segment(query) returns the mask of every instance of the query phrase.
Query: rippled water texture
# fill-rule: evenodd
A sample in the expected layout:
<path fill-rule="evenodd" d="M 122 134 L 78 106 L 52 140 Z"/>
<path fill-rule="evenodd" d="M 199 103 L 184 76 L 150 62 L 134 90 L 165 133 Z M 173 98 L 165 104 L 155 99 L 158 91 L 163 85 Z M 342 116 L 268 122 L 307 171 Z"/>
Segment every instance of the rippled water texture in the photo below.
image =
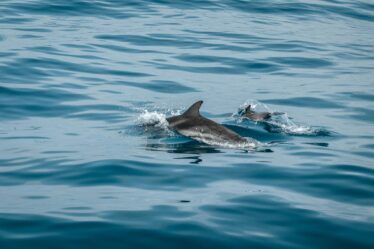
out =
<path fill-rule="evenodd" d="M 374 5 L 372 1 L 341 0 L 319 1 L 284 1 L 194 0 L 190 1 L 48 0 L 0 0 L 0 249 L 27 248 L 254 248 L 374 248 L 374 124 Z M 250 151 L 206 145 L 181 136 L 165 127 L 165 117 L 183 112 L 189 105 L 200 99 L 205 101 L 201 110 L 203 115 L 261 143 L 260 148 Z M 239 113 L 249 103 L 259 110 L 279 113 L 267 122 L 253 122 L 241 118 Z M 155 127 L 148 124 L 155 121 L 159 122 Z"/>

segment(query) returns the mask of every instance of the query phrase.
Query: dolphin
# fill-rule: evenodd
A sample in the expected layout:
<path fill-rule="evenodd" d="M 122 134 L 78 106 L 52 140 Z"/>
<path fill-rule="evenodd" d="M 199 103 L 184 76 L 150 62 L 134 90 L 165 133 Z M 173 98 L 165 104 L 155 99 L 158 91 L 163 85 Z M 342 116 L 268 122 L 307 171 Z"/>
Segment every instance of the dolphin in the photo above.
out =
<path fill-rule="evenodd" d="M 166 118 L 169 128 L 185 136 L 204 143 L 212 145 L 216 145 L 226 147 L 254 147 L 256 146 L 255 142 L 247 139 L 243 137 L 231 130 L 222 125 L 215 122 L 202 116 L 199 111 L 203 101 L 200 100 L 196 102 L 187 109 L 183 114 Z"/>
<path fill-rule="evenodd" d="M 267 112 L 260 112 L 258 113 L 254 111 L 251 109 L 251 105 L 248 105 L 245 109 L 243 113 L 241 114 L 242 116 L 250 119 L 254 121 L 265 121 L 271 118 L 272 114 L 273 113 Z"/>

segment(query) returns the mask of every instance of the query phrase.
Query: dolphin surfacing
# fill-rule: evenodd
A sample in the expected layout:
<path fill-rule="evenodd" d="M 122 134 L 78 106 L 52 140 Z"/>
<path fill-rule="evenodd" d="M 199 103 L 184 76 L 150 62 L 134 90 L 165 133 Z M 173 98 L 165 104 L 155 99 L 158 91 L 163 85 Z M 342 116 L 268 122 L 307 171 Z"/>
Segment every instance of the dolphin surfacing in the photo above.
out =
<path fill-rule="evenodd" d="M 242 112 L 242 116 L 250 119 L 254 121 L 265 121 L 271 118 L 272 114 L 269 112 L 256 112 L 251 109 L 251 105 L 248 105 L 245 109 L 243 113 Z"/>
<path fill-rule="evenodd" d="M 169 128 L 176 131 L 182 135 L 189 137 L 200 142 L 212 145 L 217 145 L 227 147 L 256 147 L 255 142 L 246 139 L 228 128 L 202 116 L 199 111 L 203 101 L 200 100 L 195 103 L 186 110 L 183 114 L 175 116 L 170 117 L 166 119 L 169 125 Z"/>

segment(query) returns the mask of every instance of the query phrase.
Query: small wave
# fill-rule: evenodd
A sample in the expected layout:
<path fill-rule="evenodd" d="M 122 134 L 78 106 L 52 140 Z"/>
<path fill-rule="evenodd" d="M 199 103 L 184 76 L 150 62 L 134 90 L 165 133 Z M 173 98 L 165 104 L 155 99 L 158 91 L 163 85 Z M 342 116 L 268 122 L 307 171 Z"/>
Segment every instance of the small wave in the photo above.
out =
<path fill-rule="evenodd" d="M 289 117 L 287 113 L 283 112 L 278 112 L 271 109 L 266 105 L 260 102 L 255 100 L 250 100 L 252 101 L 247 101 L 242 105 L 239 108 L 238 112 L 234 113 L 233 116 L 239 124 L 248 120 L 247 118 L 243 118 L 242 115 L 246 107 L 249 105 L 257 112 L 268 112 L 272 113 L 271 119 L 264 121 L 257 121 L 254 123 L 258 124 L 263 125 L 265 129 L 269 132 L 276 133 L 283 133 L 291 135 L 321 136 L 329 136 L 330 132 L 324 128 L 314 127 L 299 123 L 292 120 L 292 117 Z"/>

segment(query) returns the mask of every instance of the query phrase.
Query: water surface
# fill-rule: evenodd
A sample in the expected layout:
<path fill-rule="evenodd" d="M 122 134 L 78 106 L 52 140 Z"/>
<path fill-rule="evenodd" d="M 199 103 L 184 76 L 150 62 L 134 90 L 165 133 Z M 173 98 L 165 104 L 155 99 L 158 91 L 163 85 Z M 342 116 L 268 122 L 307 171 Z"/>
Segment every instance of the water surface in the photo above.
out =
<path fill-rule="evenodd" d="M 374 4 L 370 1 L 236 1 L 232 0 L 190 1 L 122 1 L 110 0 L 92 1 L 2 0 L 0 7 L 0 248 L 313 248 L 373 248 L 374 216 L 374 141 L 374 62 Z M 266 145 L 266 149 L 250 151 L 205 145 L 183 137 L 164 128 L 145 129 L 142 124 L 181 112 L 194 102 L 203 99 L 202 114 L 234 130 L 243 136 L 255 139 Z M 236 113 L 248 103 L 255 104 L 258 109 L 284 113 L 269 126 L 240 119 Z"/>

